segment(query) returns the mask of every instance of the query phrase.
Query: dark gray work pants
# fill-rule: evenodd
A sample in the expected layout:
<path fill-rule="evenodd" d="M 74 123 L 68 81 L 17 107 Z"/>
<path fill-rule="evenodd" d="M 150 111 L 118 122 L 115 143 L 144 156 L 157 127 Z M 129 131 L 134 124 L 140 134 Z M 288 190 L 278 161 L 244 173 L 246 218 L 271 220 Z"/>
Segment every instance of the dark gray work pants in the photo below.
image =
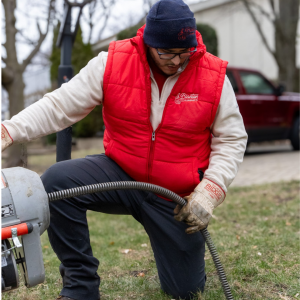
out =
<path fill-rule="evenodd" d="M 50 204 L 51 219 L 48 233 L 51 244 L 61 263 L 60 270 L 63 280 L 63 288 L 60 294 L 78 300 L 99 300 L 99 290 L 100 278 L 97 273 L 99 262 L 93 255 L 90 243 L 88 226 L 85 211 L 90 210 L 111 214 L 122 214 L 131 215 L 143 225 L 150 239 L 155 258 L 162 290 L 175 298 L 190 299 L 193 293 L 204 289 L 205 281 L 204 259 L 205 243 L 200 232 L 190 235 L 185 234 L 186 224 L 174 220 L 173 210 L 177 204 L 165 200 L 151 193 L 138 190 L 119 190 L 81 196 L 54 202 Z M 51 167 L 43 174 L 42 179 L 47 193 L 69 188 L 98 183 L 118 181 L 133 181 L 114 161 L 102 154 L 79 159 L 65 161 L 57 163 Z"/>

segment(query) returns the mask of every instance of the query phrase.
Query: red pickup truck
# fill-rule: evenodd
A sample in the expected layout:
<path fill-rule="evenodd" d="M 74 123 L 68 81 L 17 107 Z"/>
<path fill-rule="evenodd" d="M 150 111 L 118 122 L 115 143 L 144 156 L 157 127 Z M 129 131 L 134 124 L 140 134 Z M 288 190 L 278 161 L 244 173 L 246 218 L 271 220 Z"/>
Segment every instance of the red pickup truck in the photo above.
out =
<path fill-rule="evenodd" d="M 284 92 L 284 86 L 276 87 L 259 72 L 254 70 L 229 67 L 227 69 L 227 75 L 234 89 L 241 114 L 242 114 L 246 130 L 248 134 L 248 143 L 275 140 L 290 139 L 292 145 L 295 150 L 299 150 L 299 115 L 300 93 Z"/>

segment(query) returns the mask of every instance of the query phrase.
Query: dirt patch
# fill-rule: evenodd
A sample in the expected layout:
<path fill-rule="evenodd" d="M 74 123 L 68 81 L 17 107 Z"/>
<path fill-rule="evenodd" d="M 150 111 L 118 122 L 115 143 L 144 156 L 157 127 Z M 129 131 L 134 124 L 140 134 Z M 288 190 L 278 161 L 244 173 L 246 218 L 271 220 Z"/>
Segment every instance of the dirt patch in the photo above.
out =
<path fill-rule="evenodd" d="M 284 197 L 276 196 L 274 197 L 277 203 L 285 203 L 287 202 L 295 199 L 295 197 Z"/>

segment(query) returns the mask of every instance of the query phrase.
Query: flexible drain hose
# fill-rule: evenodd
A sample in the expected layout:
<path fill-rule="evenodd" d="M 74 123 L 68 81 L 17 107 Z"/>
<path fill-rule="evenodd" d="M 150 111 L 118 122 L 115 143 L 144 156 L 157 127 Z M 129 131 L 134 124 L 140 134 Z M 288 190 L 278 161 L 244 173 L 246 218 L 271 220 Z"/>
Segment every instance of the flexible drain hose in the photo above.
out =
<path fill-rule="evenodd" d="M 141 182 L 129 181 L 122 181 L 120 182 L 111 182 L 84 186 L 48 193 L 49 202 L 55 201 L 82 195 L 94 193 L 114 190 L 121 189 L 137 189 L 152 192 L 174 201 L 176 203 L 182 205 L 182 206 L 186 204 L 186 200 L 185 200 L 178 195 L 173 192 L 169 190 L 156 185 Z M 207 244 L 214 262 L 215 266 L 217 270 L 222 287 L 227 300 L 234 300 L 228 283 L 226 277 L 223 267 L 221 263 L 215 247 L 209 233 L 205 227 L 201 232 Z"/>

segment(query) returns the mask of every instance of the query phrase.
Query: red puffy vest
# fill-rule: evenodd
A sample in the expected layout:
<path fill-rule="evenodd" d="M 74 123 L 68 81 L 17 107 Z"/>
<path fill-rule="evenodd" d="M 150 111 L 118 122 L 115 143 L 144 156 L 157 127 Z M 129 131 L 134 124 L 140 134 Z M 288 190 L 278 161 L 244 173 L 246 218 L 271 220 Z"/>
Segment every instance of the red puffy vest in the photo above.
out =
<path fill-rule="evenodd" d="M 210 127 L 213 123 L 220 99 L 226 71 L 227 62 L 220 59 L 206 52 L 200 33 L 197 32 L 198 45 L 197 51 L 191 58 L 185 70 L 181 73 L 166 102 L 161 123 L 154 133 L 150 122 L 151 102 L 151 86 L 150 71 L 146 56 L 147 49 L 143 41 L 143 27 L 135 38 L 110 43 L 103 84 L 104 97 L 103 106 L 103 117 L 106 128 L 104 136 L 104 142 L 105 154 L 112 159 L 128 174 L 136 181 L 149 182 L 169 189 L 182 196 L 190 194 L 199 182 L 199 171 L 205 171 L 208 167 L 209 163 L 211 136 Z"/>

